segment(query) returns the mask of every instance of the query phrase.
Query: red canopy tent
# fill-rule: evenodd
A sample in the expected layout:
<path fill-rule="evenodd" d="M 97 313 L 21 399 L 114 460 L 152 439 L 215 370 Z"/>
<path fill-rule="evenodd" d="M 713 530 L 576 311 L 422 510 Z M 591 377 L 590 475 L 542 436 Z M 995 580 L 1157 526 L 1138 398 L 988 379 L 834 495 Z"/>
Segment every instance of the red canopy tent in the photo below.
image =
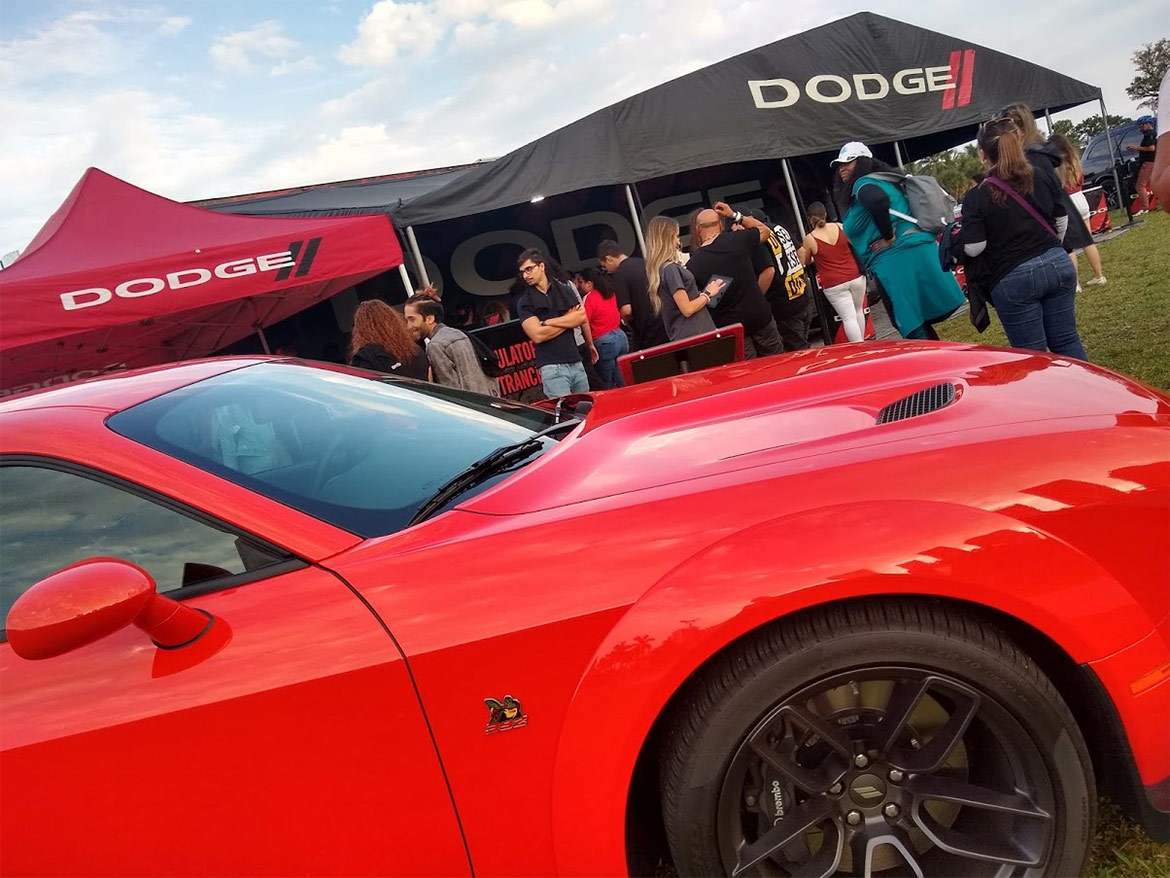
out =
<path fill-rule="evenodd" d="M 263 218 L 222 214 L 170 201 L 91 167 L 19 258 L 0 276 L 0 395 L 85 378 L 100 373 L 209 354 L 377 274 L 402 264 L 402 251 L 388 216 L 357 216 L 337 218 Z"/>

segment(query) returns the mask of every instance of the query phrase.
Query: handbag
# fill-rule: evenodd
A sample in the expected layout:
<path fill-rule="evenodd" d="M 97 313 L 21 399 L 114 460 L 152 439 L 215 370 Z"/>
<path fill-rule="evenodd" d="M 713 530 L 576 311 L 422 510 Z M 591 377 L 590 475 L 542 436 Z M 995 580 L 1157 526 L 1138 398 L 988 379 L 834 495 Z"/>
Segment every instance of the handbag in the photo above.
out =
<path fill-rule="evenodd" d="M 1060 238 L 1051 224 L 1029 203 L 1015 190 L 1003 180 L 994 176 L 987 176 L 984 182 L 992 185 L 1006 193 L 1046 230 L 1051 234 L 1059 244 Z"/>

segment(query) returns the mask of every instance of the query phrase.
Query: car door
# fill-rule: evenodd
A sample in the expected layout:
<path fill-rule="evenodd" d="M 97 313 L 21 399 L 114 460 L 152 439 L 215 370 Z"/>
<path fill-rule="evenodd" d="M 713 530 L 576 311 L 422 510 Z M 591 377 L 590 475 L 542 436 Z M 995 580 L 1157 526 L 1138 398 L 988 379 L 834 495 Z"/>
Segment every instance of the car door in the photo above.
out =
<path fill-rule="evenodd" d="M 0 644 L 0 873 L 28 875 L 292 875 L 469 874 L 469 861 L 439 760 L 408 670 L 388 630 L 340 578 L 208 516 L 141 487 L 60 460 L 11 456 L 0 461 L 0 589 L 5 607 L 47 573 L 87 557 L 102 556 L 128 560 L 152 573 L 159 591 L 214 617 L 207 635 L 183 649 L 159 649 L 134 625 L 55 658 L 31 661 L 17 657 L 7 642 Z"/>

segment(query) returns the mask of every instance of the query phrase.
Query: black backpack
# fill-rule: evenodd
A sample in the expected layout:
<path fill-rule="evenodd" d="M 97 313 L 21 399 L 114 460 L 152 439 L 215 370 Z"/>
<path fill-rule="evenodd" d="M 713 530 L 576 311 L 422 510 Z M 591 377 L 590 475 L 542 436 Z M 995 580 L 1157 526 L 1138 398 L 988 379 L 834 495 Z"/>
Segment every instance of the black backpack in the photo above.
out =
<path fill-rule="evenodd" d="M 497 378 L 504 374 L 504 370 L 500 367 L 498 359 L 494 351 L 475 335 L 467 332 L 467 336 L 471 342 L 474 351 L 482 369 L 486 376 L 490 378 Z"/>

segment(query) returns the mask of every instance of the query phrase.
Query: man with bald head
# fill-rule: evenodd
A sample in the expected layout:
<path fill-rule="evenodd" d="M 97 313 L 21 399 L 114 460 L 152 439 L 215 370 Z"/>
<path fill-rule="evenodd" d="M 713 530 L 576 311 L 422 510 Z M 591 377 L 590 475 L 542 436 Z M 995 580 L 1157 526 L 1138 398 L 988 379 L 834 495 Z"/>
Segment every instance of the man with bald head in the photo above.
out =
<path fill-rule="evenodd" d="M 767 225 L 750 216 L 741 215 L 722 201 L 713 207 L 697 211 L 691 218 L 691 257 L 686 266 L 694 276 L 699 289 L 703 289 L 713 275 L 729 276 L 731 282 L 711 312 L 717 326 L 741 323 L 744 328 L 745 358 L 782 353 L 783 347 L 771 310 L 759 288 L 757 276 L 752 263 L 752 254 L 761 243 L 767 240 L 771 232 Z M 723 218 L 744 227 L 734 231 L 723 231 Z"/>

